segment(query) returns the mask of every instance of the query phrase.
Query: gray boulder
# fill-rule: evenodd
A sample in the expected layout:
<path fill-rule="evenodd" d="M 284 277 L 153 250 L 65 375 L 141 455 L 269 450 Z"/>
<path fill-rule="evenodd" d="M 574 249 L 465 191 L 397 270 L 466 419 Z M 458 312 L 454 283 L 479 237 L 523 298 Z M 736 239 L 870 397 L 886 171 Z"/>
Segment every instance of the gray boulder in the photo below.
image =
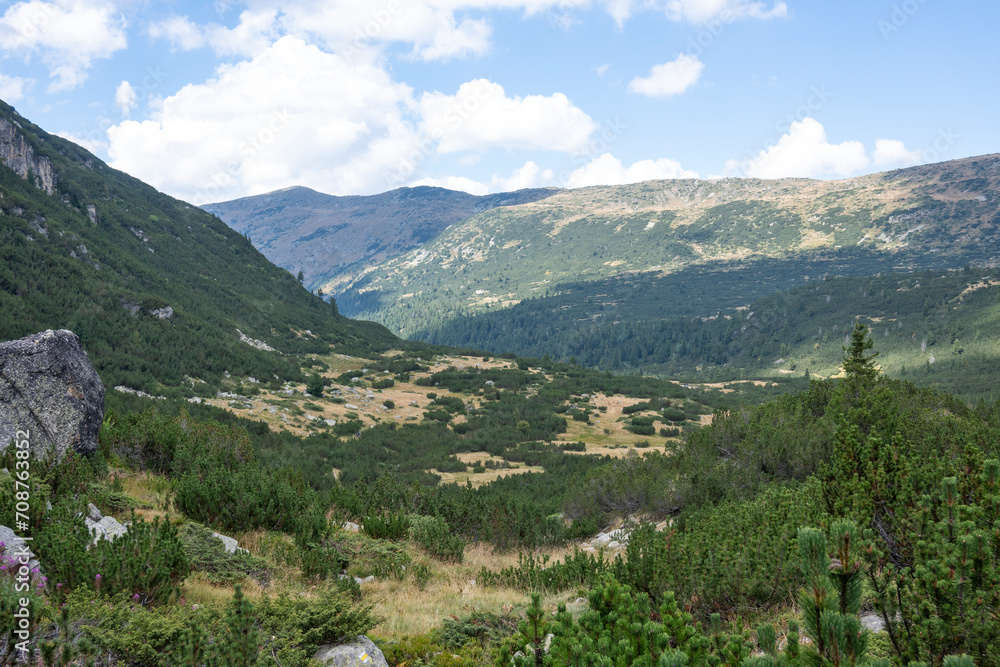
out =
<path fill-rule="evenodd" d="M 118 537 L 128 532 L 127 526 L 122 524 L 112 517 L 105 516 L 96 521 L 89 516 L 87 516 L 84 521 L 93 538 L 94 545 L 101 539 L 113 540 Z"/>
<path fill-rule="evenodd" d="M 29 570 L 39 570 L 40 566 L 35 554 L 26 546 L 26 542 L 9 527 L 0 525 L 0 554 L 2 554 L 8 559 L 16 560 L 19 566 L 22 558 L 26 558 Z"/>
<path fill-rule="evenodd" d="M 321 646 L 313 658 L 325 667 L 388 667 L 388 663 L 381 652 L 373 642 L 363 635 L 351 642 L 337 645 L 331 644 Z"/>
<path fill-rule="evenodd" d="M 0 450 L 16 439 L 28 441 L 31 452 L 40 457 L 52 452 L 60 460 L 70 448 L 82 454 L 90 454 L 97 449 L 99 430 L 103 419 L 105 390 L 100 378 L 83 349 L 78 336 L 67 330 L 50 330 L 18 340 L 0 343 Z"/>

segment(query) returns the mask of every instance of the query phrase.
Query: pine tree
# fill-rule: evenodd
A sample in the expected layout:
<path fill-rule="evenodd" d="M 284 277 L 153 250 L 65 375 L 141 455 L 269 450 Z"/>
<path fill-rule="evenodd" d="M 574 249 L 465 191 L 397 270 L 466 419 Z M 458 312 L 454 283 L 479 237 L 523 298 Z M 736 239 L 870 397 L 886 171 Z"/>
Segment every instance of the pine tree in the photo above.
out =
<path fill-rule="evenodd" d="M 873 360 L 878 356 L 878 352 L 866 353 L 875 346 L 870 334 L 870 330 L 858 321 L 851 334 L 849 346 L 842 347 L 845 353 L 842 366 L 847 378 L 852 380 L 873 381 L 878 377 L 879 371 Z"/>

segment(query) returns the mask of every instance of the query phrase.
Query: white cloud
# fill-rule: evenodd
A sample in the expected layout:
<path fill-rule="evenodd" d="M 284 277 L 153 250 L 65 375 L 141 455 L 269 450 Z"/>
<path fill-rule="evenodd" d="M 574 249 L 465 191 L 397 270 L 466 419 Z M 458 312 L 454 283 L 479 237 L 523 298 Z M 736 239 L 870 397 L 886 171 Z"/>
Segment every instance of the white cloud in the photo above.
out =
<path fill-rule="evenodd" d="M 217 24 L 197 25 L 186 17 L 174 16 L 149 26 L 148 34 L 155 39 L 164 39 L 170 42 L 173 48 L 186 51 L 209 47 L 219 56 L 239 56 L 250 57 L 265 50 L 277 37 L 277 10 L 247 11 L 241 13 L 238 25 L 231 29 Z"/>
<path fill-rule="evenodd" d="M 333 193 L 375 193 L 395 187 L 388 177 L 396 172 L 405 156 L 419 155 L 422 149 L 417 133 L 403 115 L 413 106 L 412 89 L 391 79 L 383 69 L 367 64 L 352 63 L 293 37 L 284 37 L 253 59 L 219 67 L 216 77 L 201 84 L 188 85 L 162 101 L 161 107 L 146 121 L 127 120 L 108 129 L 112 165 L 179 197 L 199 204 L 269 191 L 295 183 Z"/>
<path fill-rule="evenodd" d="M 489 187 L 485 184 L 466 177 L 449 176 L 442 178 L 432 178 L 428 177 L 416 180 L 408 184 L 408 187 L 428 186 L 437 187 L 466 192 L 475 195 L 485 195 L 490 191 Z"/>
<path fill-rule="evenodd" d="M 423 128 L 425 135 L 437 141 L 437 150 L 441 153 L 483 150 L 492 147 L 511 149 L 552 150 L 572 153 L 582 151 L 586 146 L 591 135 L 599 126 L 562 93 L 545 96 L 508 97 L 502 86 L 485 79 L 476 79 L 462 85 L 455 95 L 446 95 L 440 92 L 426 93 L 420 98 L 419 109 L 424 119 Z"/>
<path fill-rule="evenodd" d="M 102 139 L 104 135 L 96 130 L 91 137 L 61 131 L 54 134 L 68 140 L 84 148 L 90 152 L 96 154 L 107 148 L 107 142 Z"/>
<path fill-rule="evenodd" d="M 875 151 L 873 156 L 874 166 L 881 168 L 890 168 L 914 166 L 923 162 L 922 150 L 908 150 L 902 141 L 894 140 L 878 139 L 876 143 Z"/>
<path fill-rule="evenodd" d="M 788 132 L 779 139 L 777 143 L 761 151 L 742 167 L 746 176 L 769 179 L 788 177 L 798 177 L 817 178 L 850 176 L 864 169 L 869 163 L 864 146 L 859 141 L 848 141 L 838 144 L 828 143 L 824 126 L 813 118 L 806 118 L 801 121 L 793 122 Z M 730 163 L 726 168 L 731 171 L 734 164 Z"/>
<path fill-rule="evenodd" d="M 115 98 L 115 103 L 123 116 L 128 116 L 133 109 L 137 106 L 137 95 L 134 89 L 128 81 L 122 81 L 116 89 Z"/>
<path fill-rule="evenodd" d="M 528 161 L 521 167 L 515 170 L 510 176 L 505 178 L 494 176 L 491 181 L 491 191 L 498 192 L 516 191 L 521 189 L 543 187 L 552 184 L 555 179 L 555 173 L 550 169 L 542 169 L 533 161 Z"/>
<path fill-rule="evenodd" d="M 602 76 L 611 68 L 611 64 L 604 64 L 595 68 L 595 70 L 598 76 Z"/>
<path fill-rule="evenodd" d="M 565 187 L 574 188 L 598 185 L 620 185 L 652 180 L 687 178 L 699 178 L 696 172 L 684 169 L 678 162 L 670 159 L 644 160 L 639 161 L 626 168 L 621 161 L 609 153 L 605 153 L 582 167 L 572 172 L 566 180 Z"/>
<path fill-rule="evenodd" d="M 787 5 L 782 1 L 775 1 L 769 8 L 768 3 L 751 0 L 667 0 L 666 9 L 668 19 L 676 21 L 686 20 L 691 22 L 700 23 L 716 20 L 730 21 L 742 18 L 766 19 L 787 17 L 788 13 Z"/>
<path fill-rule="evenodd" d="M 32 0 L 12 4 L 0 19 L 0 48 L 7 56 L 14 55 L 28 59 L 37 52 L 48 69 L 52 80 L 49 90 L 55 92 L 73 89 L 84 83 L 94 59 L 110 58 L 114 53 L 126 47 L 125 22 L 111 3 L 98 0 L 56 0 L 52 2 Z"/>
<path fill-rule="evenodd" d="M 628 86 L 628 91 L 655 97 L 662 97 L 675 95 L 685 92 L 698 81 L 705 65 L 697 57 L 681 53 L 676 60 L 652 67 L 648 77 L 635 77 Z"/>
<path fill-rule="evenodd" d="M 148 30 L 149 36 L 155 39 L 163 39 L 169 41 L 173 48 L 183 51 L 189 51 L 204 47 L 207 42 L 205 28 L 194 23 L 186 17 L 173 16 L 167 19 L 151 24 Z"/>
<path fill-rule="evenodd" d="M 410 187 L 425 185 L 440 187 L 467 192 L 476 195 L 482 195 L 492 192 L 510 192 L 528 188 L 544 187 L 554 185 L 555 175 L 551 169 L 542 169 L 533 161 L 528 161 L 521 167 L 516 169 L 507 177 L 493 175 L 488 184 L 465 177 L 457 176 L 450 176 L 438 178 L 425 177 L 408 183 Z"/>
<path fill-rule="evenodd" d="M 271 0 L 260 0 L 252 6 L 281 9 L 280 24 L 287 33 L 321 41 L 328 48 L 350 57 L 373 46 L 400 42 L 412 45 L 412 57 L 425 61 L 442 60 L 468 56 L 481 56 L 489 50 L 492 28 L 486 19 L 462 18 L 455 15 L 461 5 L 451 6 L 446 2 L 415 0 L 368 0 L 304 0 L 294 3 L 278 3 Z"/>
<path fill-rule="evenodd" d="M 5 75 L 0 72 L 0 99 L 8 103 L 13 103 L 19 100 L 24 96 L 25 90 L 32 82 L 31 80 L 18 77 Z"/>
<path fill-rule="evenodd" d="M 247 5 L 255 12 L 277 11 L 277 21 L 286 34 L 318 40 L 327 48 L 348 57 L 371 48 L 394 43 L 408 44 L 412 47 L 411 56 L 419 60 L 433 61 L 482 56 L 491 48 L 492 26 L 489 20 L 474 14 L 500 10 L 521 10 L 528 19 L 542 15 L 554 26 L 568 28 L 577 22 L 572 11 L 585 10 L 597 3 L 621 26 L 632 14 L 635 6 L 653 6 L 649 0 L 536 0 L 301 0 L 291 3 L 268 0 L 248 0 Z"/>

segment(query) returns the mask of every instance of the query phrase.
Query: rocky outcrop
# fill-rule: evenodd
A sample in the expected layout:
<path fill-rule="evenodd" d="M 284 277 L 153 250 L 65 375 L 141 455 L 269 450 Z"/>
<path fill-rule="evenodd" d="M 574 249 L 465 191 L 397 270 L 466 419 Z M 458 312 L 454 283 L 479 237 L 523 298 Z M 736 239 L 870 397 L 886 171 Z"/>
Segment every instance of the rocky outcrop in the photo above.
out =
<path fill-rule="evenodd" d="M 231 554 L 234 554 L 238 552 L 249 553 L 248 550 L 240 548 L 236 539 L 214 532 L 211 534 L 220 541 L 226 551 Z"/>
<path fill-rule="evenodd" d="M 56 180 L 55 172 L 50 161 L 47 157 L 37 157 L 33 148 L 18 131 L 16 125 L 4 118 L 0 117 L 0 161 L 26 180 L 30 173 L 34 178 L 36 187 L 43 190 L 49 195 L 53 194 Z"/>
<path fill-rule="evenodd" d="M 0 552 L 5 560 L 9 562 L 14 561 L 18 566 L 26 564 L 30 571 L 39 572 L 40 567 L 35 555 L 27 545 L 24 539 L 16 535 L 12 529 L 6 526 L 0 525 Z"/>
<path fill-rule="evenodd" d="M 118 537 L 128 532 L 127 526 L 119 522 L 111 516 L 103 516 L 99 509 L 93 504 L 88 504 L 88 514 L 85 518 L 85 523 L 93 539 L 92 543 L 96 544 L 101 539 L 113 540 Z"/>
<path fill-rule="evenodd" d="M 337 645 L 331 644 L 321 646 L 313 658 L 325 667 L 388 667 L 388 664 L 382 653 L 372 641 L 362 635 L 351 642 Z"/>
<path fill-rule="evenodd" d="M 48 330 L 19 340 L 0 343 L 0 449 L 6 448 L 12 440 L 27 441 L 30 449 L 36 456 L 42 457 L 51 452 L 61 459 L 70 448 L 82 454 L 90 454 L 97 449 L 99 429 L 103 420 L 105 388 L 82 347 L 80 340 L 73 332 Z"/>

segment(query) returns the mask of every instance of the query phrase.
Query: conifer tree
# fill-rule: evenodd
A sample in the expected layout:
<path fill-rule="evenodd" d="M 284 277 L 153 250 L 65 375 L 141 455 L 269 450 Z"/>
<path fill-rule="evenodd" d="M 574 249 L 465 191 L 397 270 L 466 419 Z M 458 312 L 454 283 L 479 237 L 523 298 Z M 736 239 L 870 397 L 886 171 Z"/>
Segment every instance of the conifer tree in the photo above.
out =
<path fill-rule="evenodd" d="M 870 336 L 870 330 L 858 321 L 851 334 L 849 346 L 842 347 L 845 353 L 842 366 L 847 377 L 852 380 L 873 381 L 878 377 L 879 371 L 875 364 L 874 359 L 878 356 L 878 352 L 866 353 L 874 347 L 874 343 Z"/>

